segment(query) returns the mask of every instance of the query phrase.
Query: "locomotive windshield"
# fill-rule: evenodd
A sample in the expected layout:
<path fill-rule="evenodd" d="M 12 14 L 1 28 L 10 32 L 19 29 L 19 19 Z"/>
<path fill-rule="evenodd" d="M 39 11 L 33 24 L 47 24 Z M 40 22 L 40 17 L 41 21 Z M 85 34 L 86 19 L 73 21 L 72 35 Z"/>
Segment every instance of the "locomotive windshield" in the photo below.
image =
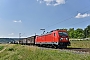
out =
<path fill-rule="evenodd" d="M 59 35 L 62 36 L 67 36 L 69 35 L 65 32 L 59 32 Z"/>

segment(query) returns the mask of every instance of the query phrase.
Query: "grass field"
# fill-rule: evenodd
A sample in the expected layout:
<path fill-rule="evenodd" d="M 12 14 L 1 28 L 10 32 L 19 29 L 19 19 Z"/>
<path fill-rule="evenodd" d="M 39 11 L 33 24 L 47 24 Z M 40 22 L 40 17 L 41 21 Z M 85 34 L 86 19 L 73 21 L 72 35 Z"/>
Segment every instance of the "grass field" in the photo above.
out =
<path fill-rule="evenodd" d="M 4 50 L 4 46 L 0 46 L 0 52 L 3 48 Z"/>
<path fill-rule="evenodd" d="M 53 49 L 43 49 L 39 47 L 31 46 L 19 45 L 15 44 L 17 45 L 11 44 L 0 44 L 0 47 L 3 46 L 3 48 L 1 48 L 0 53 L 0 60 L 90 60 L 90 55 L 88 54 L 79 54 L 66 51 L 59 50 Z M 83 48 L 87 48 L 85 47 L 90 48 L 90 41 L 71 41 L 72 45 L 72 46 L 69 47 L 74 47 L 81 48 L 79 47 Z"/>

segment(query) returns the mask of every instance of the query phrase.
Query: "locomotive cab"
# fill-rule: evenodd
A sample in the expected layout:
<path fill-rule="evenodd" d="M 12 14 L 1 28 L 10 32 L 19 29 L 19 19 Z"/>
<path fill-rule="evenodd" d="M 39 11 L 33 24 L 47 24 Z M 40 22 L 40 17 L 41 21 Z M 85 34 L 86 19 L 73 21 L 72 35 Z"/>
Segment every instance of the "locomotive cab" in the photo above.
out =
<path fill-rule="evenodd" d="M 65 31 L 59 31 L 59 45 L 68 46 L 70 46 L 70 43 L 68 33 Z"/>

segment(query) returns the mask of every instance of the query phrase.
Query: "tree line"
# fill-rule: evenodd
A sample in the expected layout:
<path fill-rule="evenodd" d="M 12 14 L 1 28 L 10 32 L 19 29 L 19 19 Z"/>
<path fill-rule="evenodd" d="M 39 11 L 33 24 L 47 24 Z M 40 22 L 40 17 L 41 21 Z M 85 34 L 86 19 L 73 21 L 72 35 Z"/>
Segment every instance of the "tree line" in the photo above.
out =
<path fill-rule="evenodd" d="M 65 31 L 66 29 L 70 38 L 90 38 L 90 25 L 87 26 L 87 27 L 83 29 L 81 28 L 73 29 L 75 28 L 64 29 Z"/>

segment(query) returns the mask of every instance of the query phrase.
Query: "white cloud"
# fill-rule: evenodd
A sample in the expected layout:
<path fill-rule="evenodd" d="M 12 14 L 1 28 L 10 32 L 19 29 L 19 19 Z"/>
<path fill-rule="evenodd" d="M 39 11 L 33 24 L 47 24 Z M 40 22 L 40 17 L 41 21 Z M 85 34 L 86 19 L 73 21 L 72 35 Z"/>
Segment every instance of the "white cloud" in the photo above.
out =
<path fill-rule="evenodd" d="M 10 35 L 14 35 L 14 33 L 10 33 L 12 34 L 7 34 Z"/>
<path fill-rule="evenodd" d="M 90 14 L 85 13 L 85 14 L 78 13 L 76 17 L 75 15 L 75 18 L 82 18 L 89 17 L 90 15 Z"/>
<path fill-rule="evenodd" d="M 15 20 L 12 22 L 18 23 L 22 23 L 22 21 L 20 20 Z"/>
<path fill-rule="evenodd" d="M 45 2 L 47 6 L 48 5 L 51 5 L 56 6 L 61 4 L 65 4 L 65 0 L 36 0 L 41 3 Z"/>

